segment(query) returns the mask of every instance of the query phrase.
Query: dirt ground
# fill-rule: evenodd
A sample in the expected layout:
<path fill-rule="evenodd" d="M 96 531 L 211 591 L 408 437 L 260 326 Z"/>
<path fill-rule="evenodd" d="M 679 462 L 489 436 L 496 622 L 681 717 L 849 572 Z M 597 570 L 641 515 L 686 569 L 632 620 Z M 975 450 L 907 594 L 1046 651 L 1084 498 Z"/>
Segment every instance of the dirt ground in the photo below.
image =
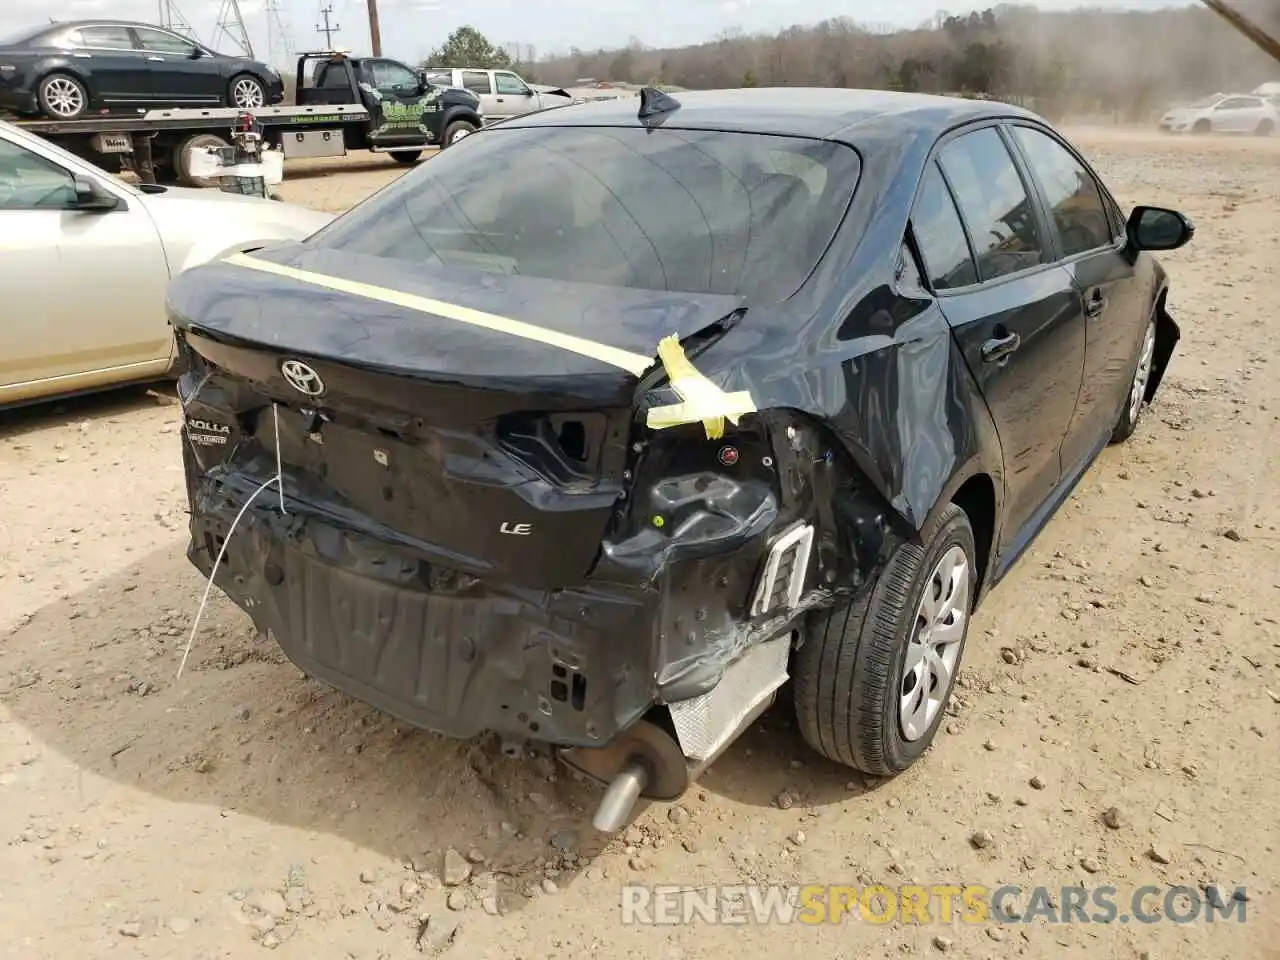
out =
<path fill-rule="evenodd" d="M 458 743 L 408 729 L 303 677 L 216 592 L 180 683 L 173 676 L 204 584 L 186 561 L 177 404 L 164 390 L 134 389 L 0 417 L 0 958 L 241 958 L 268 950 L 292 958 L 553 958 L 872 957 L 945 954 L 969 958 L 1280 958 L 1280 555 L 1279 551 L 1280 351 L 1275 334 L 1280 283 L 1280 140 L 1172 139 L 1141 133 L 1078 129 L 1074 134 L 1124 201 L 1175 205 L 1200 228 L 1192 246 L 1165 258 L 1184 338 L 1159 398 L 1132 444 L 1109 450 L 974 622 L 954 715 L 928 757 L 900 779 L 876 784 L 818 759 L 805 748 L 781 703 L 741 740 L 678 806 L 650 805 L 626 833 L 604 844 L 588 827 L 595 792 L 539 757 L 505 760 L 491 742 Z M 1246 921 L 1109 923 L 771 925 L 754 927 L 746 941 L 732 924 L 624 925 L 620 885 L 764 883 L 1115 886 L 1122 913 L 1130 891 L 1145 884 L 1246 887 Z M 403 172 L 382 157 L 310 169 L 283 185 L 285 199 L 339 211 Z"/>

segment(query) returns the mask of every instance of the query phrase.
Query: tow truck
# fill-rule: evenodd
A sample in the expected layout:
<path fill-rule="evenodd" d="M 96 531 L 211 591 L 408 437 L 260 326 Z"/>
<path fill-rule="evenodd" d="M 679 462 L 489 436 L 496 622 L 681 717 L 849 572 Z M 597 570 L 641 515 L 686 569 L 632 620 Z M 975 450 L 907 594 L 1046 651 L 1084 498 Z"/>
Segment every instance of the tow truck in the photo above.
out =
<path fill-rule="evenodd" d="M 192 172 L 192 152 L 230 146 L 230 131 L 251 114 L 266 144 L 282 151 L 284 159 L 341 157 L 356 149 L 388 154 L 403 164 L 414 164 L 428 148 L 443 148 L 484 125 L 479 98 L 469 91 L 432 85 L 424 72 L 389 58 L 356 58 L 341 50 L 307 51 L 297 57 L 295 104 L 255 108 L 183 108 L 152 110 L 132 115 L 109 114 L 69 121 L 17 120 L 16 124 L 108 170 L 133 172 L 141 182 L 205 186 L 210 184 Z"/>

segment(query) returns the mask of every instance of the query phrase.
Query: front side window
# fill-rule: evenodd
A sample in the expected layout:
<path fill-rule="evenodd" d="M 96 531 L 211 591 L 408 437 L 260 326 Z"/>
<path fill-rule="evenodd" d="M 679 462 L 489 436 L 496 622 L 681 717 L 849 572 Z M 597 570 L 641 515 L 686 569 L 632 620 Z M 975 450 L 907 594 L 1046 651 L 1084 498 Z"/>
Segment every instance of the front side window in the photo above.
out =
<path fill-rule="evenodd" d="M 141 47 L 147 51 L 171 54 L 190 58 L 195 49 L 192 43 L 180 37 L 158 30 L 142 28 L 135 28 Z"/>
<path fill-rule="evenodd" d="M 452 86 L 453 82 L 452 71 L 444 70 L 427 71 L 427 79 L 429 83 L 435 86 L 446 87 Z"/>
<path fill-rule="evenodd" d="M 953 189 L 977 257 L 980 280 L 989 281 L 1036 266 L 1044 261 L 1044 247 L 1033 206 L 1013 159 L 995 128 L 984 128 L 960 137 L 942 149 L 940 163 Z"/>
<path fill-rule="evenodd" d="M 949 191 L 935 163 L 931 162 L 926 170 L 911 218 L 911 225 L 933 289 L 938 292 L 977 283 L 977 273 L 963 226 Z"/>
<path fill-rule="evenodd" d="M 740 133 L 615 128 L 496 128 L 450 149 L 316 234 L 309 242 L 350 253 L 584 283 L 653 290 L 738 295 L 750 301 L 778 302 L 799 289 L 830 243 L 851 200 L 861 170 L 857 152 L 833 142 Z"/>
<path fill-rule="evenodd" d="M 0 210 L 65 209 L 72 207 L 76 197 L 72 175 L 57 165 L 16 144 L 0 138 Z"/>
<path fill-rule="evenodd" d="M 83 47 L 118 50 L 131 50 L 135 48 L 128 28 L 122 26 L 101 25 L 82 27 L 79 32 Z"/>
<path fill-rule="evenodd" d="M 416 74 L 403 65 L 389 61 L 374 61 L 372 67 L 373 83 L 376 88 L 381 89 L 416 88 L 419 82 Z"/>
<path fill-rule="evenodd" d="M 488 72 L 483 71 L 465 71 L 460 72 L 464 88 L 478 94 L 492 94 L 492 86 Z"/>
<path fill-rule="evenodd" d="M 1061 239 L 1064 256 L 1068 257 L 1111 245 L 1114 232 L 1097 183 L 1087 169 L 1068 150 L 1047 134 L 1024 126 L 1014 126 L 1014 136 L 1025 153 L 1032 172 L 1041 185 L 1056 228 Z"/>
<path fill-rule="evenodd" d="M 497 94 L 514 95 L 524 95 L 530 90 L 521 79 L 510 73 L 494 73 Z"/>

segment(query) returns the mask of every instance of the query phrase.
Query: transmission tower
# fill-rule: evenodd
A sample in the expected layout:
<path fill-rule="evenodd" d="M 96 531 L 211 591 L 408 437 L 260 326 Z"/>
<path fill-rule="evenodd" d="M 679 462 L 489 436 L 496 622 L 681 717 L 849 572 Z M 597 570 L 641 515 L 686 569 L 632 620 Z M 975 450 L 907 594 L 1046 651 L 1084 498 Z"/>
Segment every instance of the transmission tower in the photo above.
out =
<path fill-rule="evenodd" d="M 283 61 L 291 61 L 293 54 L 292 45 L 288 28 L 284 21 L 279 0 L 266 0 L 264 9 L 267 19 L 268 56 L 273 57 L 280 55 Z"/>
<path fill-rule="evenodd" d="M 194 40 L 196 36 L 194 30 L 175 0 L 159 0 L 160 25 L 170 30 L 188 37 Z"/>
<path fill-rule="evenodd" d="M 222 0 L 217 23 L 213 34 L 212 45 L 216 48 L 223 35 L 246 56 L 253 58 L 254 54 L 238 0 Z"/>

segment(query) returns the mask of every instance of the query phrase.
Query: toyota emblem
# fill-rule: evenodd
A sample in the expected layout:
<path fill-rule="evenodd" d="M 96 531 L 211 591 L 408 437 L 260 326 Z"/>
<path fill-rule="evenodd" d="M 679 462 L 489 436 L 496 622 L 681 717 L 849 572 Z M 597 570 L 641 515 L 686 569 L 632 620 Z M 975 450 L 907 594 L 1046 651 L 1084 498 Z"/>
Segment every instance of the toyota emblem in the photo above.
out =
<path fill-rule="evenodd" d="M 315 370 L 299 360 L 290 359 L 284 361 L 280 368 L 282 374 L 289 385 L 301 393 L 309 397 L 316 397 L 321 395 L 325 389 L 324 382 Z"/>

